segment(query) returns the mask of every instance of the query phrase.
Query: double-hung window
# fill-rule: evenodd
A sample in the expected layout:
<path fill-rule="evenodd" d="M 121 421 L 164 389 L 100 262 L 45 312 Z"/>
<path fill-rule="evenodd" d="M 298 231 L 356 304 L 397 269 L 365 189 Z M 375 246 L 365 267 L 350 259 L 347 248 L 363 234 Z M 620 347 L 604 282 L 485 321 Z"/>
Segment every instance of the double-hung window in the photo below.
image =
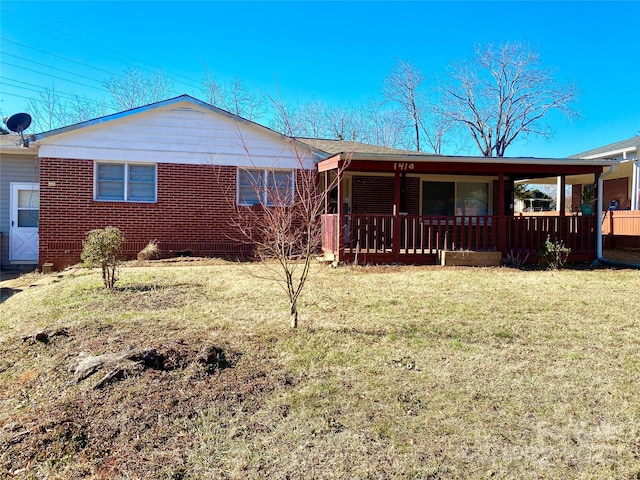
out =
<path fill-rule="evenodd" d="M 105 201 L 156 202 L 156 165 L 125 163 L 96 163 L 95 170 L 95 199 Z"/>
<path fill-rule="evenodd" d="M 289 205 L 292 203 L 294 192 L 294 174 L 293 170 L 251 169 L 238 169 L 238 205 L 255 205 L 259 204 L 267 206 L 278 206 Z"/>

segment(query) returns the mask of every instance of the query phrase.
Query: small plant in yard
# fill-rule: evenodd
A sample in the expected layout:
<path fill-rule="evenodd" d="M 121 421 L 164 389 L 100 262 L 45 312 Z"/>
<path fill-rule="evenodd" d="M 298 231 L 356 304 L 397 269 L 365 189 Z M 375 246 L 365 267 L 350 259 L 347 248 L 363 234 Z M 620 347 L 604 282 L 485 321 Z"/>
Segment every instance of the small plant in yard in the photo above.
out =
<path fill-rule="evenodd" d="M 565 246 L 562 241 L 551 241 L 549 236 L 548 236 L 538 252 L 538 256 L 540 260 L 540 264 L 548 270 L 554 270 L 562 268 L 566 262 L 571 249 Z"/>
<path fill-rule="evenodd" d="M 514 268 L 519 269 L 523 268 L 529 256 L 528 252 L 524 257 L 520 257 L 520 253 L 515 253 L 512 249 L 511 252 L 507 253 L 506 258 L 503 263 L 505 266 Z"/>
<path fill-rule="evenodd" d="M 119 263 L 118 255 L 120 252 L 125 239 L 121 231 L 116 227 L 108 226 L 103 229 L 95 229 L 89 232 L 86 239 L 83 243 L 83 249 L 81 257 L 85 267 L 93 267 L 100 266 L 102 270 L 102 275 L 105 288 L 112 290 L 117 280 L 117 267 Z"/>
<path fill-rule="evenodd" d="M 148 243 L 143 250 L 140 251 L 137 255 L 137 259 L 141 261 L 152 260 L 157 260 L 160 256 L 159 242 L 157 240 L 153 240 Z"/>

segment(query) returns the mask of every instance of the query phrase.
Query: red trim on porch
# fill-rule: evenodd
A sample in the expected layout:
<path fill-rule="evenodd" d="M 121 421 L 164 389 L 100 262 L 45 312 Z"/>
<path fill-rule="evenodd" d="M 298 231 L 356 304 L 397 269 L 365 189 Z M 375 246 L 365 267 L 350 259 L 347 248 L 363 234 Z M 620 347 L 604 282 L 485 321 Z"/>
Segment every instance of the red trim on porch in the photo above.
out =
<path fill-rule="evenodd" d="M 547 165 L 543 164 L 460 162 L 425 161 L 403 162 L 364 160 L 355 160 L 351 159 L 347 167 L 347 171 L 394 173 L 399 170 L 408 173 L 448 173 L 472 175 L 495 175 L 500 170 L 506 175 L 516 175 L 526 177 L 546 177 L 556 175 L 598 174 L 603 172 L 603 167 L 598 165 L 576 165 L 570 164 L 566 165 L 560 164 Z M 319 163 L 318 168 L 320 172 L 338 168 L 341 163 L 338 156 L 334 156 Z"/>

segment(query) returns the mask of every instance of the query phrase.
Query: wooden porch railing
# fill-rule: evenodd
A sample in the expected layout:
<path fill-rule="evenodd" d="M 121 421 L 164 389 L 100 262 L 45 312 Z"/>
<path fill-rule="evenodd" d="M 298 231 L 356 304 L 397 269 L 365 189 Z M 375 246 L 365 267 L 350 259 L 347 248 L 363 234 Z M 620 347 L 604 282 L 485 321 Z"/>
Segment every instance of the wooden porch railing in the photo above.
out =
<path fill-rule="evenodd" d="M 364 253 L 386 253 L 394 250 L 395 233 L 400 236 L 397 248 L 400 253 L 415 254 L 433 254 L 442 249 L 463 249 L 486 250 L 495 249 L 496 244 L 495 231 L 492 226 L 495 220 L 490 216 L 456 217 L 439 216 L 345 215 L 345 251 L 349 252 L 357 250 Z"/>
<path fill-rule="evenodd" d="M 342 239 L 339 238 L 340 226 L 337 215 L 323 215 L 323 251 L 337 252 L 341 244 L 345 254 L 432 255 L 441 250 L 465 250 L 488 251 L 500 250 L 504 253 L 536 253 L 548 236 L 554 241 L 563 241 L 574 253 L 595 252 L 595 234 L 596 216 L 494 216 L 463 216 L 373 215 L 344 215 L 342 221 Z"/>

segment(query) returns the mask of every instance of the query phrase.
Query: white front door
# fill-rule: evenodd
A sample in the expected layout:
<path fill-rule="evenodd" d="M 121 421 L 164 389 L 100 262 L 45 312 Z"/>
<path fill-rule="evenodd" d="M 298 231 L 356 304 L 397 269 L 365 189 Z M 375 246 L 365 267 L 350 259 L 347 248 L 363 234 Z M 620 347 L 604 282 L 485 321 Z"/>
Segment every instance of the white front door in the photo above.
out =
<path fill-rule="evenodd" d="M 36 183 L 15 183 L 11 182 L 10 213 L 9 258 L 11 262 L 30 262 L 37 263 L 38 259 L 38 241 L 39 211 L 39 185 Z"/>

